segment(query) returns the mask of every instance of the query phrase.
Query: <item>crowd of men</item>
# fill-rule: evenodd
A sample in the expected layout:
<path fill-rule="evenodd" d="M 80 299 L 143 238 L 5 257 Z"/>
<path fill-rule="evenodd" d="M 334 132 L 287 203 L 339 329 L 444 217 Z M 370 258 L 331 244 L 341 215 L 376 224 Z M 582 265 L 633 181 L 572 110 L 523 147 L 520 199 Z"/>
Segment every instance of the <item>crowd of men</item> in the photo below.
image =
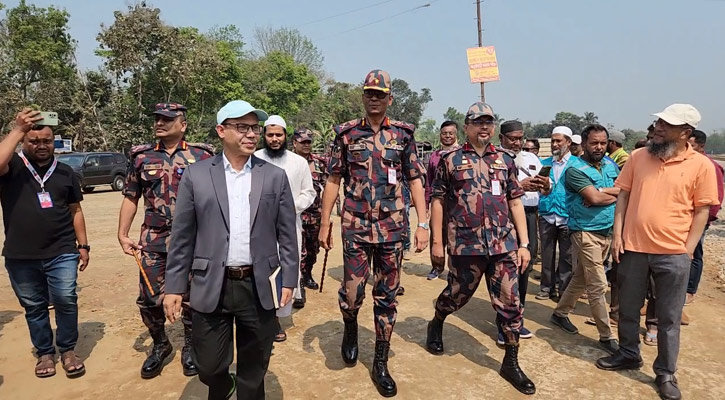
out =
<path fill-rule="evenodd" d="M 601 348 L 608 354 L 595 363 L 602 370 L 640 369 L 640 316 L 647 298 L 645 343 L 659 347 L 653 367 L 660 396 L 668 400 L 682 397 L 675 377 L 681 324 L 686 322 L 683 306 L 693 301 L 702 272 L 704 231 L 716 217 L 723 198 L 723 168 L 703 155 L 707 135 L 696 129 L 701 117 L 693 105 L 675 104 L 656 114 L 645 141 L 630 155 L 624 150 L 625 134 L 594 124 L 575 134 L 565 125 L 551 131 L 551 158 L 538 159 L 539 141 L 526 136 L 522 122 L 511 120 L 500 124 L 499 147 L 492 143 L 497 125 L 491 105 L 477 101 L 467 110 L 463 126 L 448 120 L 440 126 L 440 148 L 431 154 L 426 166 L 419 160 L 412 124 L 391 120 L 385 112 L 393 100 L 389 74 L 375 69 L 366 76 L 361 97 L 366 115 L 334 127 L 335 138 L 328 157 L 312 154 L 313 132 L 304 126 L 293 130 L 290 152 L 286 120 L 236 99 L 218 110 L 216 130 L 223 147 L 215 156 L 211 146 L 186 142 L 186 107 L 176 103 L 158 103 L 152 112 L 157 142 L 132 148 L 119 216 L 118 239 L 124 253 L 135 258 L 140 269 L 137 305 L 154 344 L 139 372 L 146 380 L 159 375 L 173 350 L 164 328 L 165 320 L 184 322 L 184 342 L 180 357 L 184 375 L 197 375 L 209 388 L 209 399 L 264 398 L 264 380 L 274 343 L 286 340 L 283 318 L 306 303 L 305 290 L 320 287 L 311 275 L 321 248 L 333 248 L 331 212 L 343 186 L 340 217 L 343 277 L 337 296 L 344 325 L 340 356 L 350 367 L 358 361 L 358 317 L 371 273 L 375 339 L 371 378 L 381 396 L 396 396 L 398 387 L 387 364 L 397 312 L 401 267 L 407 241 L 420 253 L 430 244 L 431 280 L 439 277 L 448 265 L 447 284 L 435 302 L 425 334 L 426 350 L 435 355 L 444 354 L 443 327 L 446 317 L 466 305 L 484 280 L 496 315 L 497 343 L 505 349 L 499 375 L 524 394 L 535 394 L 535 385 L 519 366 L 520 340 L 534 337 L 523 321 L 527 292 L 535 257 L 541 252 L 540 289 L 535 298 L 557 302 L 550 321 L 569 334 L 579 333 L 568 317 L 580 298 L 587 299 Z M 79 183 L 72 170 L 53 157 L 53 133 L 36 110 L 25 109 L 18 113 L 13 130 L 0 142 L 0 185 L 6 237 L 3 254 L 13 289 L 25 310 L 32 343 L 37 352 L 36 377 L 54 376 L 56 344 L 66 376 L 76 378 L 85 372 L 83 361 L 73 352 L 78 339 L 77 272 L 88 265 L 90 248 L 85 230 Z M 128 236 L 140 198 L 145 204 L 139 240 Z M 49 305 L 53 304 L 58 328 L 55 340 L 50 326 Z M 411 231 L 408 212 L 412 205 L 419 224 Z M 237 371 L 229 373 L 236 338 Z M 466 143 L 458 144 L 458 129 L 463 129 Z M 606 292 L 611 285 L 611 302 L 607 305 Z"/>

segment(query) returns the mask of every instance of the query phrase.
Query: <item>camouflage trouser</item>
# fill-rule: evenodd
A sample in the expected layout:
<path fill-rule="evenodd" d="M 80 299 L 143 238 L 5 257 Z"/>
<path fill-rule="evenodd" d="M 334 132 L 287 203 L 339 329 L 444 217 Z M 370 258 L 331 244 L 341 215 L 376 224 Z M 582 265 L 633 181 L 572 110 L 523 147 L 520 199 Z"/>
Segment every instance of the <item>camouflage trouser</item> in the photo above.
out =
<path fill-rule="evenodd" d="M 507 344 L 519 343 L 519 331 L 522 325 L 523 310 L 520 306 L 518 286 L 518 268 L 515 263 L 516 251 L 494 256 L 450 256 L 450 260 L 447 286 L 439 296 L 435 305 L 436 313 L 443 318 L 463 307 L 472 297 L 479 285 L 483 276 L 486 278 L 492 305 L 497 314 L 496 319 L 497 326 L 503 331 Z"/>
<path fill-rule="evenodd" d="M 151 295 L 144 279 L 139 272 L 139 295 L 136 302 L 140 309 L 141 318 L 154 339 L 163 337 L 164 331 L 165 314 L 163 308 L 163 300 L 165 289 L 165 274 L 167 254 L 165 253 L 142 251 L 141 256 L 142 265 L 154 292 L 153 296 Z M 188 293 L 184 295 L 182 306 L 182 322 L 186 333 L 190 333 L 191 325 L 191 310 L 188 300 Z"/>
<path fill-rule="evenodd" d="M 317 255 L 320 249 L 319 240 L 320 224 L 312 224 L 310 225 L 303 225 L 302 239 L 301 262 L 300 264 L 301 276 L 304 277 L 310 274 L 317 259 Z"/>
<path fill-rule="evenodd" d="M 399 267 L 402 261 L 403 245 L 401 241 L 375 244 L 354 242 L 343 239 L 343 256 L 344 268 L 343 279 L 339 293 L 339 303 L 344 319 L 354 319 L 357 311 L 362 305 L 365 294 L 365 286 L 369 276 L 371 260 L 373 266 L 374 280 L 372 292 L 374 304 L 374 317 L 376 340 L 390 341 L 397 314 L 396 307 L 396 295 L 399 285 Z"/>

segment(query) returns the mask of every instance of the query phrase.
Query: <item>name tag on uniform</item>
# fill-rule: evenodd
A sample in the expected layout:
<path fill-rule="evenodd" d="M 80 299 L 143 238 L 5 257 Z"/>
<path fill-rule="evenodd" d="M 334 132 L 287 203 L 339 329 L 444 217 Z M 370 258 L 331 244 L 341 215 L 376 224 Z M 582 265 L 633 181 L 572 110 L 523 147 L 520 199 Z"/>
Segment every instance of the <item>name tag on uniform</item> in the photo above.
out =
<path fill-rule="evenodd" d="M 349 151 L 357 151 L 366 150 L 367 148 L 367 146 L 363 143 L 359 143 L 361 144 L 352 144 L 348 146 Z"/>
<path fill-rule="evenodd" d="M 403 146 L 395 144 L 387 144 L 383 146 L 385 147 L 383 148 L 393 150 L 400 151 L 404 150 Z"/>
<path fill-rule="evenodd" d="M 45 209 L 52 208 L 53 206 L 52 197 L 51 199 L 50 193 L 46 192 L 39 192 L 37 194 L 41 208 Z"/>
<path fill-rule="evenodd" d="M 502 189 L 501 190 L 501 185 L 499 180 L 492 180 L 491 183 L 491 189 L 492 195 L 497 196 L 501 195 Z"/>
<path fill-rule="evenodd" d="M 529 170 L 536 170 L 536 165 L 529 165 Z"/>
<path fill-rule="evenodd" d="M 398 184 L 397 183 L 397 174 L 395 169 L 393 168 L 388 168 L 388 183 L 392 185 Z"/>
<path fill-rule="evenodd" d="M 492 167 L 490 168 L 497 170 L 506 170 L 509 168 L 504 164 L 494 164 L 490 166 Z"/>
<path fill-rule="evenodd" d="M 462 165 L 457 165 L 455 168 L 456 171 L 459 171 L 471 169 L 473 168 L 473 165 L 471 164 L 460 164 Z"/>
<path fill-rule="evenodd" d="M 161 164 L 145 164 L 143 167 L 144 171 L 155 170 L 160 169 L 164 166 Z"/>

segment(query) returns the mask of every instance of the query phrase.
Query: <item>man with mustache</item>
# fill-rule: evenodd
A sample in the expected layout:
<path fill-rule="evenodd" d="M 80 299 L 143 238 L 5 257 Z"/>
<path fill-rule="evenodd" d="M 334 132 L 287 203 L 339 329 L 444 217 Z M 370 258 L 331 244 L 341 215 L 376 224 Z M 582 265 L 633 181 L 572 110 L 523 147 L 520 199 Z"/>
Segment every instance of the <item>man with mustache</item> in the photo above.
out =
<path fill-rule="evenodd" d="M 614 353 L 619 346 L 613 337 L 607 309 L 605 294 L 608 286 L 603 263 L 609 252 L 616 197 L 621 189 L 613 187 L 619 172 L 616 164 L 605 156 L 609 137 L 605 127 L 594 124 L 586 127 L 582 133 L 582 160 L 566 170 L 566 198 L 569 209 L 568 227 L 571 233 L 572 253 L 577 261 L 573 267 L 572 278 L 551 317 L 551 321 L 568 333 L 575 334 L 579 332 L 567 316 L 574 308 L 581 295 L 586 292 L 591 312 L 599 333 L 599 344 L 610 354 Z"/>
<path fill-rule="evenodd" d="M 700 113 L 690 104 L 673 104 L 655 115 L 654 136 L 645 149 L 634 150 L 614 185 L 620 189 L 615 210 L 612 249 L 613 260 L 620 263 L 618 274 L 620 307 L 619 312 L 619 350 L 613 355 L 599 359 L 596 364 L 598 368 L 606 370 L 639 369 L 643 363 L 640 355 L 639 338 L 640 309 L 643 304 L 651 274 L 656 291 L 655 310 L 658 326 L 657 341 L 658 355 L 654 362 L 655 382 L 662 399 L 680 399 L 681 395 L 675 375 L 680 341 L 680 325 L 689 276 L 691 259 L 707 222 L 711 206 L 718 204 L 718 197 L 714 166 L 708 158 L 696 152 L 688 142 L 689 137 L 700 121 Z"/>
<path fill-rule="evenodd" d="M 448 235 L 448 252 L 451 257 L 447 285 L 436 301 L 434 318 L 428 323 L 426 347 L 431 354 L 440 355 L 444 353 L 442 330 L 446 317 L 463 307 L 474 294 L 483 279 L 487 284 L 492 305 L 496 313 L 496 324 L 505 336 L 505 354 L 499 374 L 523 394 L 535 394 L 535 385 L 518 366 L 519 341 L 523 312 L 519 302 L 519 273 L 527 267 L 530 260 L 529 244 L 524 207 L 520 199 L 525 193 L 517 179 L 517 168 L 511 153 L 493 146 L 490 141 L 495 129 L 494 112 L 490 105 L 479 101 L 470 106 L 466 114 L 464 128 L 468 140 L 463 146 L 442 156 L 434 177 L 431 211 L 433 238 L 433 257 L 443 257 L 443 235 Z M 442 219 L 444 207 L 446 211 L 446 220 Z"/>
<path fill-rule="evenodd" d="M 392 333 L 397 317 L 397 304 L 396 297 L 399 286 L 403 251 L 403 239 L 409 222 L 404 212 L 402 179 L 407 178 L 419 223 L 414 235 L 416 252 L 424 251 L 428 242 L 428 225 L 426 221 L 424 192 L 422 180 L 425 172 L 418 160 L 413 124 L 391 120 L 385 113 L 392 102 L 390 74 L 377 68 L 368 73 L 363 84 L 362 100 L 365 110 L 365 117 L 347 122 L 334 128 L 336 135 L 328 168 L 329 176 L 323 193 L 322 218 L 319 239 L 324 249 L 331 249 L 332 242 L 329 232 L 332 207 L 338 195 L 341 179 L 345 184 L 341 229 L 343 240 L 343 277 L 339 293 L 339 304 L 345 324 L 341 349 L 343 361 L 348 365 L 355 365 L 358 357 L 358 331 L 357 316 L 363 300 L 372 262 L 374 277 L 373 289 L 375 337 L 375 353 L 371 373 L 371 377 L 379 393 L 386 397 L 396 396 L 397 386 L 388 369 L 387 363 Z"/>
<path fill-rule="evenodd" d="M 118 240 L 125 254 L 132 256 L 139 255 L 149 286 L 143 276 L 139 276 L 139 295 L 136 302 L 140 310 L 141 317 L 153 340 L 153 348 L 141 367 L 141 377 L 145 379 L 154 378 L 161 373 L 166 358 L 170 356 L 173 350 L 164 328 L 165 319 L 162 301 L 165 293 L 165 276 L 169 240 L 180 180 L 188 166 L 213 156 L 212 146 L 187 142 L 184 137 L 187 127 L 185 106 L 177 103 L 158 103 L 152 113 L 154 117 L 154 129 L 158 142 L 133 147 L 130 151 L 130 157 L 119 217 Z M 183 305 L 184 345 L 181 352 L 181 360 L 184 376 L 195 376 L 198 372 L 192 359 L 191 312 L 187 298 Z M 140 241 L 131 240 L 128 235 L 141 197 L 143 197 L 145 210 L 141 230 Z"/>
<path fill-rule="evenodd" d="M 74 350 L 78 340 L 77 274 L 88 266 L 90 251 L 83 212 L 80 203 L 83 199 L 79 183 L 72 169 L 54 158 L 54 137 L 52 129 L 38 112 L 26 108 L 17 114 L 14 128 L 0 141 L 0 202 L 2 206 L 5 237 L 2 253 L 12 288 L 24 310 L 31 341 L 38 357 L 34 374 L 40 378 L 56 375 L 56 344 L 60 353 L 62 366 L 68 377 L 79 377 L 85 373 L 85 366 Z M 48 309 L 50 298 L 54 303 L 56 325 L 55 342 Z M 21 153 L 14 153 L 20 143 Z"/>

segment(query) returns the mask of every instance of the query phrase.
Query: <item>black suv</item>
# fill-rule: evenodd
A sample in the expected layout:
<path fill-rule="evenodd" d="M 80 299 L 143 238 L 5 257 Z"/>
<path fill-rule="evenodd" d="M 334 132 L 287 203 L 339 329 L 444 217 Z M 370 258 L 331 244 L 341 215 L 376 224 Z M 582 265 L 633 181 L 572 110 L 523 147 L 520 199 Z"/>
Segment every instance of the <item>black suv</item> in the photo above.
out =
<path fill-rule="evenodd" d="M 78 178 L 83 192 L 88 193 L 93 191 L 97 185 L 111 185 L 113 190 L 118 191 L 123 189 L 126 174 L 127 162 L 127 158 L 123 154 L 111 152 L 89 152 L 87 153 L 74 153 L 60 154 L 56 156 L 58 161 L 66 164 L 72 167 Z"/>

